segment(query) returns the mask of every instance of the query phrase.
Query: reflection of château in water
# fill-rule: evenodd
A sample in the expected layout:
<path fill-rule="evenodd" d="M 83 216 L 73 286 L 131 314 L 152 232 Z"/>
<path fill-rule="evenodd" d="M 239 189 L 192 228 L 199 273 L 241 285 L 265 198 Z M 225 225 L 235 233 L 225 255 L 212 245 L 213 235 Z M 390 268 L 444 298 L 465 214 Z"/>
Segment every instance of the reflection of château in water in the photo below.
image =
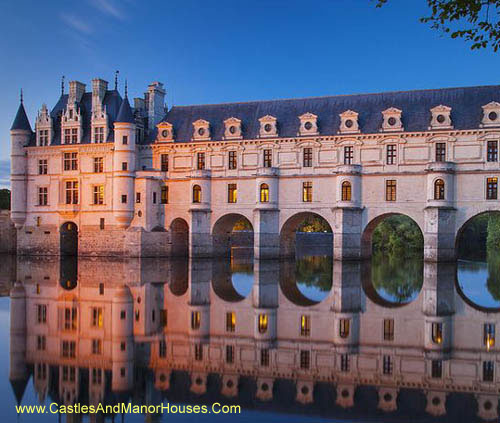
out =
<path fill-rule="evenodd" d="M 496 419 L 500 379 L 495 369 L 498 352 L 495 343 L 495 315 L 471 308 L 454 289 L 455 269 L 453 264 L 425 263 L 423 289 L 416 300 L 401 307 L 394 307 L 364 293 L 361 275 L 369 272 L 358 262 L 334 262 L 332 290 L 322 302 L 314 302 L 304 297 L 294 282 L 295 264 L 273 261 L 254 261 L 252 292 L 246 298 L 235 290 L 226 263 L 207 261 L 180 262 L 151 259 L 131 259 L 123 261 L 80 260 L 75 283 L 61 269 L 59 261 L 35 261 L 19 257 L 16 272 L 18 281 L 11 291 L 11 355 L 10 380 L 17 400 L 21 401 L 30 376 L 41 402 L 48 397 L 60 403 L 85 402 L 91 404 L 133 400 L 140 404 L 159 404 L 167 395 L 170 401 L 212 401 L 216 398 L 277 408 L 309 406 L 311 411 L 324 412 L 323 406 L 337 416 L 365 416 L 375 408 L 415 416 L 429 414 L 436 416 L 457 413 L 456 419 Z"/>

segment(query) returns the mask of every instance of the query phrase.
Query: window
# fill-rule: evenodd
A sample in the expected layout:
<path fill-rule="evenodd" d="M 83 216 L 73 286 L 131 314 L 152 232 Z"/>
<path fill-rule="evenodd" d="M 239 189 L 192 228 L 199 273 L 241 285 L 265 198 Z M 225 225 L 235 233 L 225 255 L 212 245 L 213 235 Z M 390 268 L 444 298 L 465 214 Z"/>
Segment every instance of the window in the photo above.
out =
<path fill-rule="evenodd" d="M 304 148 L 303 151 L 303 167 L 312 167 L 312 148 Z"/>
<path fill-rule="evenodd" d="M 484 326 L 484 344 L 487 348 L 488 350 L 493 346 L 495 345 L 495 324 L 489 323 L 485 323 Z"/>
<path fill-rule="evenodd" d="M 431 369 L 431 377 L 434 378 L 441 378 L 442 376 L 442 361 L 440 360 L 432 360 Z"/>
<path fill-rule="evenodd" d="M 228 184 L 228 203 L 236 203 L 237 201 L 237 185 L 235 184 Z"/>
<path fill-rule="evenodd" d="M 126 311 L 124 310 L 123 309 L 120 313 L 120 318 L 121 320 L 125 320 L 126 318 Z"/>
<path fill-rule="evenodd" d="M 48 163 L 47 159 L 41 159 L 39 160 L 38 161 L 38 172 L 40 175 L 44 175 L 47 174 L 48 168 Z"/>
<path fill-rule="evenodd" d="M 393 372 L 393 361 L 391 357 L 392 356 L 384 355 L 383 358 L 383 374 L 386 375 L 391 375 Z"/>
<path fill-rule="evenodd" d="M 344 147 L 344 164 L 348 165 L 352 164 L 353 160 L 353 147 L 351 146 L 348 146 Z"/>
<path fill-rule="evenodd" d="M 300 335 L 306 337 L 310 336 L 311 325 L 310 324 L 310 316 L 306 315 L 301 315 L 300 322 Z"/>
<path fill-rule="evenodd" d="M 91 325 L 92 327 L 101 328 L 103 327 L 103 311 L 101 307 L 92 307 L 91 310 Z"/>
<path fill-rule="evenodd" d="M 43 304 L 37 304 L 37 322 L 41 324 L 42 324 L 46 323 L 47 317 L 47 305 Z"/>
<path fill-rule="evenodd" d="M 445 198 L 445 185 L 443 180 L 441 179 L 437 179 L 434 184 L 434 200 L 444 200 Z"/>
<path fill-rule="evenodd" d="M 269 349 L 265 348 L 260 351 L 260 365 L 263 367 L 268 367 L 270 362 L 270 358 Z"/>
<path fill-rule="evenodd" d="M 104 127 L 94 127 L 94 142 L 97 143 L 103 143 L 104 141 Z"/>
<path fill-rule="evenodd" d="M 235 169 L 237 168 L 237 164 L 236 151 L 229 151 L 229 169 Z"/>
<path fill-rule="evenodd" d="M 192 191 L 192 202 L 195 203 L 201 203 L 201 187 L 198 185 L 194 185 Z"/>
<path fill-rule="evenodd" d="M 303 369 L 309 369 L 310 367 L 310 351 L 306 351 L 302 350 L 300 352 L 300 368 Z"/>
<path fill-rule="evenodd" d="M 344 339 L 349 337 L 350 329 L 350 320 L 348 319 L 340 319 L 339 322 L 339 336 Z"/>
<path fill-rule="evenodd" d="M 433 343 L 437 344 L 441 344 L 443 339 L 442 327 L 442 323 L 440 323 L 434 322 L 433 324 L 432 322 L 431 333 L 431 338 Z"/>
<path fill-rule="evenodd" d="M 169 170 L 169 163 L 168 154 L 161 154 L 160 159 L 161 157 L 161 171 L 163 171 L 165 172 Z"/>
<path fill-rule="evenodd" d="M 488 141 L 487 144 L 487 161 L 490 162 L 496 162 L 498 159 L 498 141 Z"/>
<path fill-rule="evenodd" d="M 486 199 L 491 200 L 496 200 L 498 196 L 498 178 L 494 177 L 490 178 L 487 178 L 487 182 Z"/>
<path fill-rule="evenodd" d="M 205 169 L 205 153 L 197 153 L 197 168 L 198 170 L 202 170 Z"/>
<path fill-rule="evenodd" d="M 196 311 L 193 311 L 191 314 L 191 329 L 196 330 L 200 328 L 201 318 L 201 316 L 200 312 Z"/>
<path fill-rule="evenodd" d="M 161 189 L 161 204 L 167 204 L 168 202 L 168 186 L 162 186 Z"/>
<path fill-rule="evenodd" d="M 258 319 L 258 330 L 260 334 L 263 334 L 267 332 L 268 326 L 268 315 L 266 314 L 259 314 Z"/>
<path fill-rule="evenodd" d="M 122 140 L 122 144 L 124 145 L 128 145 L 128 137 L 127 135 L 123 135 Z"/>
<path fill-rule="evenodd" d="M 103 171 L 103 157 L 94 157 L 94 173 L 102 173 Z"/>
<path fill-rule="evenodd" d="M 226 346 L 226 362 L 229 363 L 233 363 L 234 361 L 234 346 L 230 345 Z"/>
<path fill-rule="evenodd" d="M 46 349 L 46 336 L 42 335 L 38 335 L 37 338 L 37 350 L 40 351 L 45 351 Z"/>
<path fill-rule="evenodd" d="M 484 361 L 483 364 L 483 381 L 488 382 L 493 382 L 494 378 L 494 362 L 492 361 Z"/>
<path fill-rule="evenodd" d="M 104 283 L 100 282 L 102 283 L 99 283 L 99 295 L 104 295 Z"/>
<path fill-rule="evenodd" d="M 66 199 L 66 204 L 78 204 L 78 181 L 66 181 L 65 187 Z"/>
<path fill-rule="evenodd" d="M 96 385 L 100 385 L 102 382 L 102 370 L 93 368 L 92 371 L 92 384 Z"/>
<path fill-rule="evenodd" d="M 161 309 L 160 312 L 160 323 L 161 327 L 167 327 L 168 317 L 168 310 L 164 309 Z"/>
<path fill-rule="evenodd" d="M 77 311 L 76 307 L 67 307 L 65 308 L 64 309 L 64 330 L 69 330 L 73 331 L 76 330 L 77 326 Z"/>
<path fill-rule="evenodd" d="M 121 198 L 121 203 L 126 204 L 127 202 L 127 195 L 122 195 Z"/>
<path fill-rule="evenodd" d="M 303 202 L 312 202 L 312 182 L 303 182 Z"/>
<path fill-rule="evenodd" d="M 62 377 L 63 381 L 67 381 L 74 382 L 76 373 L 74 367 L 63 366 L 63 373 Z"/>
<path fill-rule="evenodd" d="M 93 187 L 93 204 L 96 205 L 100 205 L 104 204 L 104 185 L 97 185 Z"/>
<path fill-rule="evenodd" d="M 105 220 L 104 218 L 100 218 L 100 230 L 104 230 L 105 228 Z"/>
<path fill-rule="evenodd" d="M 71 143 L 71 130 L 69 129 L 65 129 L 64 132 L 64 143 L 67 144 Z"/>
<path fill-rule="evenodd" d="M 47 130 L 40 130 L 39 133 L 39 138 L 40 146 L 47 146 L 49 141 L 49 131 Z"/>
<path fill-rule="evenodd" d="M 264 149 L 266 150 L 263 150 L 263 163 L 264 167 L 268 168 L 272 167 L 272 150 L 268 149 Z"/>
<path fill-rule="evenodd" d="M 103 354 L 102 353 L 102 341 L 99 339 L 93 339 L 92 342 L 92 354 L 97 355 Z"/>
<path fill-rule="evenodd" d="M 71 142 L 72 144 L 76 144 L 78 141 L 78 129 L 76 128 L 72 128 L 71 131 Z"/>
<path fill-rule="evenodd" d="M 136 203 L 141 203 L 141 194 L 140 192 L 136 192 Z"/>
<path fill-rule="evenodd" d="M 122 162 L 122 171 L 127 171 L 128 169 L 128 163 L 126 162 Z"/>
<path fill-rule="evenodd" d="M 344 181 L 342 184 L 341 200 L 344 201 L 351 201 L 352 197 L 352 190 L 351 183 L 347 181 Z"/>
<path fill-rule="evenodd" d="M 260 185 L 260 201 L 261 203 L 265 203 L 269 202 L 269 186 L 266 184 L 264 183 Z"/>
<path fill-rule="evenodd" d="M 203 345 L 201 344 L 196 344 L 195 347 L 195 360 L 198 361 L 202 361 L 203 357 Z"/>
<path fill-rule="evenodd" d="M 350 362 L 349 355 L 347 354 L 342 354 L 341 357 L 340 367 L 342 372 L 348 372 L 350 369 Z"/>
<path fill-rule="evenodd" d="M 120 375 L 122 378 L 125 377 L 126 373 L 126 369 L 123 367 L 121 367 L 120 370 Z"/>
<path fill-rule="evenodd" d="M 164 340 L 160 340 L 159 343 L 159 357 L 161 358 L 165 358 L 167 354 L 167 345 L 165 341 Z"/>
<path fill-rule="evenodd" d="M 77 152 L 72 152 L 74 153 L 64 153 L 64 170 L 67 171 L 74 170 L 78 170 L 78 159 L 77 161 L 78 156 Z"/>
<path fill-rule="evenodd" d="M 48 188 L 46 187 L 39 187 L 38 190 L 38 205 L 43 206 L 49 205 L 48 204 Z"/>
<path fill-rule="evenodd" d="M 226 315 L 226 331 L 229 332 L 235 332 L 236 321 L 236 317 L 235 312 L 227 312 Z"/>
<path fill-rule="evenodd" d="M 386 180 L 386 201 L 396 201 L 396 181 L 394 180 Z"/>
<path fill-rule="evenodd" d="M 383 324 L 383 337 L 384 341 L 393 341 L 394 339 L 394 319 L 384 319 Z"/>
<path fill-rule="evenodd" d="M 435 151 L 436 153 L 436 162 L 442 162 L 446 161 L 446 143 L 436 143 Z"/>
<path fill-rule="evenodd" d="M 387 146 L 386 155 L 387 153 L 386 160 L 387 164 L 390 165 L 396 164 L 396 145 L 390 144 L 392 145 L 387 145 Z"/>
<path fill-rule="evenodd" d="M 156 204 L 157 202 L 157 193 L 155 192 L 152 193 L 153 200 L 153 204 Z"/>
<path fill-rule="evenodd" d="M 76 356 L 76 345 L 75 341 L 62 341 L 62 357 L 69 358 L 75 358 Z"/>

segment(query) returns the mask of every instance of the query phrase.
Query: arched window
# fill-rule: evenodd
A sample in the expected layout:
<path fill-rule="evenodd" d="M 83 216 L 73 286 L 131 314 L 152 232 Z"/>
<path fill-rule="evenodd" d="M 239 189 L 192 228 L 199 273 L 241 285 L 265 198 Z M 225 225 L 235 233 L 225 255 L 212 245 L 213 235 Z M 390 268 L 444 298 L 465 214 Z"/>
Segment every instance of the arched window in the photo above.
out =
<path fill-rule="evenodd" d="M 443 180 L 441 179 L 437 179 L 434 184 L 434 200 L 444 200 L 445 198 L 445 185 Z"/>
<path fill-rule="evenodd" d="M 201 203 L 201 187 L 198 185 L 194 185 L 193 188 L 193 203 Z"/>
<path fill-rule="evenodd" d="M 352 192 L 351 183 L 346 181 L 345 180 L 342 184 L 342 192 L 341 197 L 342 201 L 351 201 L 352 196 Z"/>
<path fill-rule="evenodd" d="M 264 183 L 260 185 L 260 202 L 265 203 L 269 202 L 269 186 L 266 184 Z"/>

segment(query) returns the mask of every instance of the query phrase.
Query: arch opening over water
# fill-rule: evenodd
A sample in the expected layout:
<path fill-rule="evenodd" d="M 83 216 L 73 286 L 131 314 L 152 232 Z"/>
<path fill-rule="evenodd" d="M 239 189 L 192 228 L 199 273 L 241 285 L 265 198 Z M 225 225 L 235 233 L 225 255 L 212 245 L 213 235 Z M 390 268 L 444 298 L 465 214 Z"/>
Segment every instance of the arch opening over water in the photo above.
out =
<path fill-rule="evenodd" d="M 61 256 L 78 256 L 78 226 L 73 222 L 66 222 L 61 225 L 60 230 L 60 252 Z"/>
<path fill-rule="evenodd" d="M 249 219 L 242 215 L 237 213 L 232 213 L 220 217 L 215 223 L 212 230 L 212 243 L 214 256 L 236 257 L 246 257 L 250 258 L 253 256 L 254 238 L 254 233 L 253 226 Z"/>
<path fill-rule="evenodd" d="M 177 218 L 172 221 L 170 225 L 171 241 L 171 255 L 174 257 L 188 257 L 189 253 L 189 225 L 183 218 Z"/>

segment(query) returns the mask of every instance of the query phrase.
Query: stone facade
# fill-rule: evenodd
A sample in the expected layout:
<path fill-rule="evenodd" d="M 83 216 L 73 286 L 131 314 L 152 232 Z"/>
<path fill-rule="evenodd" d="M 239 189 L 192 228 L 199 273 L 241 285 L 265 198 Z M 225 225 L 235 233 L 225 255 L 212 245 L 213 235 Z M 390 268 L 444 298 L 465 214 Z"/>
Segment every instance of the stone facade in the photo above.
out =
<path fill-rule="evenodd" d="M 371 233 L 379 221 L 392 214 L 406 214 L 416 222 L 424 235 L 425 256 L 429 261 L 454 259 L 456 238 L 464 224 L 476 214 L 499 210 L 498 196 L 500 124 L 500 87 L 493 86 L 197 106 L 179 106 L 163 110 L 165 92 L 161 83 L 150 84 L 144 99 L 135 99 L 133 110 L 116 90 L 108 90 L 105 81 L 95 79 L 92 93 L 86 93 L 84 84 L 71 82 L 69 95 L 63 94 L 50 113 L 42 106 L 34 134 L 21 105 L 12 130 L 12 219 L 17 229 L 19 254 L 59 254 L 62 226 L 69 221 L 78 227 L 78 255 L 169 256 L 183 253 L 200 258 L 227 254 L 233 242 L 232 226 L 243 218 L 252 226 L 255 257 L 272 258 L 294 255 L 295 231 L 303 216 L 321 216 L 333 230 L 333 254 L 340 259 L 354 259 L 370 255 Z"/>

